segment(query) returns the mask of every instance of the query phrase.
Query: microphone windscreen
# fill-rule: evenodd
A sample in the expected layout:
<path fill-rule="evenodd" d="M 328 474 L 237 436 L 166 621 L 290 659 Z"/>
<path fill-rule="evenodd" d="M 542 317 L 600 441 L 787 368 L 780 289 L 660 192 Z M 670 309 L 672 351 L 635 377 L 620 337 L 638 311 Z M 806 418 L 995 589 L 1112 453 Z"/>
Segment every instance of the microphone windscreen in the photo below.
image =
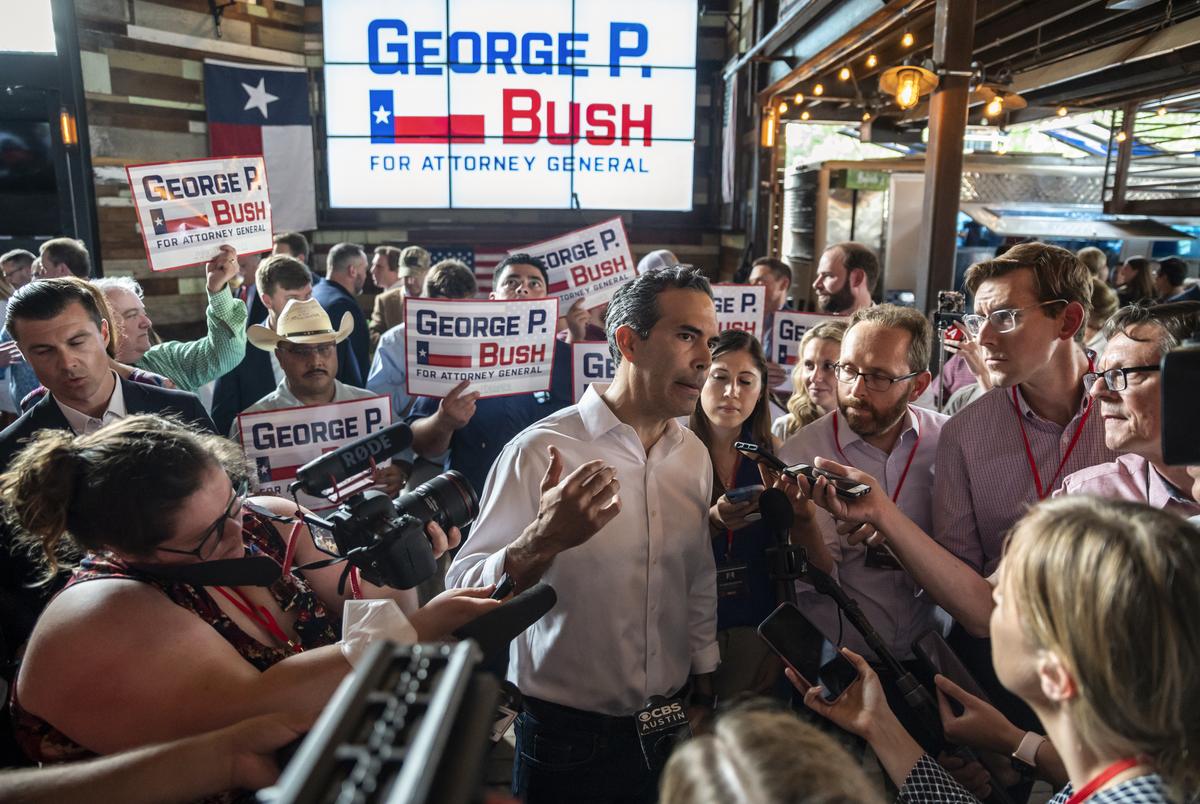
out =
<path fill-rule="evenodd" d="M 539 583 L 496 608 L 483 614 L 455 631 L 453 635 L 459 639 L 474 639 L 479 645 L 485 656 L 485 662 L 499 651 L 504 650 L 512 639 L 519 635 L 548 612 L 557 603 L 557 595 L 554 589 L 546 583 Z"/>
<path fill-rule="evenodd" d="M 794 516 L 793 507 L 786 493 L 778 488 L 768 488 L 759 496 L 759 510 L 762 516 L 762 520 L 771 530 L 781 530 L 791 528 Z"/>

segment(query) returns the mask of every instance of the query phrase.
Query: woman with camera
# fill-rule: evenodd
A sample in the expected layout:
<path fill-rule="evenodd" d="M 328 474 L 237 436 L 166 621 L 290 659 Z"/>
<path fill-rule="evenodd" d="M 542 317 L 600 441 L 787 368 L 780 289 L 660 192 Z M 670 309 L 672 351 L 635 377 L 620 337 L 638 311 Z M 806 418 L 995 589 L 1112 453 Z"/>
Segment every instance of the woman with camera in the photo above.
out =
<path fill-rule="evenodd" d="M 1200 604 L 1200 533 L 1176 516 L 1139 504 L 1078 496 L 1057 498 L 1037 505 L 1013 529 L 1000 569 L 990 627 L 996 673 L 1003 685 L 1031 705 L 1045 727 L 1050 746 L 1032 733 L 1020 735 L 981 718 L 973 725 L 957 721 L 944 696 L 955 688 L 938 681 L 943 718 L 959 737 L 975 734 L 968 742 L 1008 753 L 1040 768 L 1045 754 L 1062 764 L 1070 781 L 1051 804 L 1129 802 L 1183 804 L 1200 792 L 1200 674 L 1200 625 L 1193 613 Z M 817 687 L 805 691 L 806 705 L 869 742 L 906 803 L 975 802 L 904 730 L 888 707 L 878 679 L 862 657 L 846 652 L 859 671 L 859 680 L 831 705 L 822 700 Z M 824 481 L 818 481 L 817 498 L 825 495 Z M 983 711 L 968 705 L 967 714 Z"/>
<path fill-rule="evenodd" d="M 19 738 L 29 758 L 45 762 L 79 759 L 220 728 L 261 713 L 319 711 L 360 654 L 362 641 L 341 637 L 342 611 L 351 590 L 340 591 L 342 564 L 283 574 L 268 587 L 185 582 L 201 562 L 261 556 L 298 567 L 325 558 L 304 526 L 289 546 L 296 504 L 277 497 L 248 497 L 245 456 L 230 442 L 155 416 L 133 416 L 78 438 L 65 431 L 40 431 L 0 478 L 0 495 L 31 548 L 41 548 L 52 574 L 60 555 L 83 554 L 68 586 L 50 602 L 32 634 L 16 681 L 12 707 Z M 493 606 L 489 588 L 449 591 L 417 610 L 414 592 L 361 584 L 364 597 L 395 600 L 406 615 L 385 604 L 376 612 L 388 625 L 367 635 L 412 641 L 440 639 Z M 431 524 L 426 531 L 438 555 L 458 542 L 459 534 Z"/>

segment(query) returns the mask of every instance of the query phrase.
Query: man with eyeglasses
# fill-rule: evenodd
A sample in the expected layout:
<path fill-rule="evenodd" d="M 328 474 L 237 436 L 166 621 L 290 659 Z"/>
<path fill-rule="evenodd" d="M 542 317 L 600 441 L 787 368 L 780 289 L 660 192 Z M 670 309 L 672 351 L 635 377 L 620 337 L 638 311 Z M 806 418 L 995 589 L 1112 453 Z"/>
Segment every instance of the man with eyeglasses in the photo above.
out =
<path fill-rule="evenodd" d="M 1051 495 L 1071 472 L 1113 460 L 1117 455 L 1105 445 L 1104 422 L 1085 391 L 1083 375 L 1090 370 L 1089 359 L 1076 339 L 1090 311 L 1092 279 L 1088 269 L 1073 253 L 1059 247 L 1033 242 L 1016 245 L 1001 257 L 970 266 L 964 285 L 974 297 L 974 313 L 964 317 L 964 324 L 980 346 L 993 389 L 957 413 L 945 426 L 939 446 L 934 497 L 933 534 L 950 552 L 986 576 L 996 571 L 1009 527 L 1034 503 Z"/>
<path fill-rule="evenodd" d="M 413 450 L 417 455 L 463 473 L 477 492 L 482 490 L 490 469 L 506 444 L 528 426 L 572 403 L 571 376 L 571 350 L 568 343 L 555 339 L 554 351 L 553 383 L 549 391 L 483 399 L 464 380 L 441 399 L 422 397 L 415 404 L 408 419 L 413 431 Z M 528 254 L 518 253 L 507 257 L 496 267 L 490 300 L 519 300 L 545 298 L 548 294 L 548 273 L 541 260 Z"/>
<path fill-rule="evenodd" d="M 1137 501 L 1187 517 L 1200 515 L 1200 506 L 1192 495 L 1192 481 L 1185 466 L 1170 466 L 1163 461 L 1161 422 L 1162 414 L 1160 362 L 1163 355 L 1200 330 L 1200 302 L 1174 302 L 1147 308 L 1131 306 L 1120 309 L 1106 324 L 1104 331 L 1109 343 L 1098 369 L 1085 375 L 1085 382 L 1104 424 L 1106 446 L 1122 454 L 1114 461 L 1083 469 L 1068 476 L 1055 495 L 1080 493 Z"/>
<path fill-rule="evenodd" d="M 932 517 L 933 465 L 946 415 L 913 405 L 930 384 L 931 327 L 927 318 L 912 308 L 887 304 L 860 309 L 851 318 L 843 339 L 836 374 L 837 409 L 798 431 L 777 453 L 788 464 L 813 463 L 817 456 L 868 472 L 907 517 L 928 530 Z M 911 643 L 930 627 L 938 626 L 936 607 L 875 537 L 864 544 L 851 545 L 838 535 L 835 522 L 823 509 L 814 514 L 811 528 L 793 530 L 806 548 L 810 561 L 838 579 L 849 596 L 856 599 L 891 651 L 902 661 L 913 660 Z M 829 598 L 801 584 L 799 605 L 825 634 L 843 634 L 843 643 L 878 664 L 874 651 L 853 628 L 840 628 L 838 609 Z"/>

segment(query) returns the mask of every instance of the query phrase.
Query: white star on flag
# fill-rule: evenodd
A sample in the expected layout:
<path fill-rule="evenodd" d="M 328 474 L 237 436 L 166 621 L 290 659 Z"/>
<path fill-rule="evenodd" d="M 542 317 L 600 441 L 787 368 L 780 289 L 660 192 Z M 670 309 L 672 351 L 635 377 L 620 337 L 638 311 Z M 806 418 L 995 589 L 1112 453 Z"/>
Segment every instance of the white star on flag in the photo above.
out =
<path fill-rule="evenodd" d="M 387 124 L 389 121 L 390 114 L 385 107 L 381 105 L 378 109 L 373 112 L 376 124 Z"/>
<path fill-rule="evenodd" d="M 418 353 L 420 355 L 419 356 L 423 357 L 427 355 L 427 350 L 423 349 L 420 349 Z"/>
<path fill-rule="evenodd" d="M 248 96 L 244 110 L 256 108 L 260 111 L 265 120 L 268 116 L 267 105 L 272 102 L 278 100 L 278 97 L 273 95 L 266 91 L 265 86 L 265 77 L 262 77 L 256 87 L 250 85 L 245 83 L 241 84 Z"/>

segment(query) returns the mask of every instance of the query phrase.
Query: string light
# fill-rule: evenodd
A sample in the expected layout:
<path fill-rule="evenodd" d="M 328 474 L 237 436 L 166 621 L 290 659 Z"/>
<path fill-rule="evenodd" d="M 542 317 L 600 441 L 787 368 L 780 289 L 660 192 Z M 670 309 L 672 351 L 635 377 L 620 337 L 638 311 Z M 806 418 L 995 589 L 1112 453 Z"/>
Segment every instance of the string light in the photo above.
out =
<path fill-rule="evenodd" d="M 800 119 L 805 121 L 810 119 L 810 114 L 806 109 L 800 114 Z"/>
<path fill-rule="evenodd" d="M 823 84 L 817 83 L 813 88 L 812 92 L 815 96 L 819 96 L 823 95 L 824 91 Z"/>
<path fill-rule="evenodd" d="M 804 96 L 802 92 L 798 92 L 794 95 L 793 102 L 798 105 L 804 102 Z"/>
<path fill-rule="evenodd" d="M 1160 117 L 1165 116 L 1167 110 L 1165 106 L 1160 106 L 1156 111 L 1156 115 Z"/>
<path fill-rule="evenodd" d="M 867 68 L 870 69 L 874 68 L 878 64 L 878 60 L 875 54 L 870 54 L 867 58 L 865 63 Z"/>
<path fill-rule="evenodd" d="M 867 122 L 871 119 L 871 115 L 870 112 L 864 112 L 862 116 L 862 118 L 863 122 Z"/>
<path fill-rule="evenodd" d="M 1116 135 L 1116 142 L 1123 143 L 1127 139 L 1125 131 L 1119 131 Z"/>
<path fill-rule="evenodd" d="M 910 48 L 914 43 L 914 35 L 910 32 L 906 31 L 902 36 L 901 43 L 904 48 Z"/>
<path fill-rule="evenodd" d="M 985 116 L 990 117 L 995 117 L 1000 115 L 1004 109 L 1003 99 L 998 95 L 994 95 L 985 107 L 984 112 Z"/>
<path fill-rule="evenodd" d="M 851 72 L 848 67 L 842 67 L 839 72 L 838 75 L 839 80 L 844 81 L 848 81 L 851 75 Z"/>
<path fill-rule="evenodd" d="M 1068 108 L 1065 106 L 1060 106 L 1056 111 L 1057 116 L 1062 117 L 1066 116 L 1068 113 Z"/>
<path fill-rule="evenodd" d="M 781 115 L 788 111 L 788 106 L 786 102 L 780 102 L 778 109 Z"/>

